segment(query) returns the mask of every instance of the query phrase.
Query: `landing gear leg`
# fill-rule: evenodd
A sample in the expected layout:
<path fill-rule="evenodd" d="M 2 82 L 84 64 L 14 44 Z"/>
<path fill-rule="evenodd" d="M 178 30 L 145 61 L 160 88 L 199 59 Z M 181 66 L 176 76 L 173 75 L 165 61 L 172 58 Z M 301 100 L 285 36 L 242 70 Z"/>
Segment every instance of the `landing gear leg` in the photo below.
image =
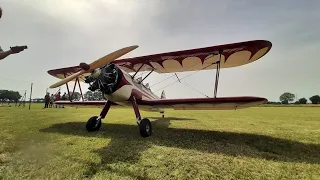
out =
<path fill-rule="evenodd" d="M 135 97 L 133 96 L 131 99 L 132 104 L 136 117 L 137 123 L 139 127 L 140 135 L 143 137 L 148 137 L 152 135 L 152 128 L 150 120 L 147 118 L 141 119 L 141 117 Z"/>
<path fill-rule="evenodd" d="M 100 129 L 101 125 L 101 120 L 104 119 L 107 114 L 109 110 L 111 105 L 110 101 L 107 101 L 104 106 L 104 107 L 101 112 L 99 118 L 98 116 L 94 116 L 89 119 L 86 124 L 86 127 L 87 131 L 91 132 L 94 131 L 98 131 Z"/>

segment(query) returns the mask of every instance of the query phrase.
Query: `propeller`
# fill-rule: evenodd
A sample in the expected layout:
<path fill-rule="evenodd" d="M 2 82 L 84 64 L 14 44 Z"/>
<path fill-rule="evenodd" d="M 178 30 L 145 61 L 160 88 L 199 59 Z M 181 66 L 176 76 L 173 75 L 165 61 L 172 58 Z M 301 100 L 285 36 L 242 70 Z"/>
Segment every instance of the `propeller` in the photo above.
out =
<path fill-rule="evenodd" d="M 112 62 L 116 59 L 124 55 L 137 48 L 139 47 L 137 45 L 131 46 L 120 49 L 109 54 L 93 62 L 92 63 L 85 66 L 82 64 L 86 64 L 85 63 L 81 63 L 80 67 L 83 69 L 69 76 L 54 84 L 49 87 L 51 88 L 55 88 L 67 83 L 68 82 L 72 80 L 85 73 L 91 72 L 95 69 L 102 67 L 107 64 L 111 63 Z"/>

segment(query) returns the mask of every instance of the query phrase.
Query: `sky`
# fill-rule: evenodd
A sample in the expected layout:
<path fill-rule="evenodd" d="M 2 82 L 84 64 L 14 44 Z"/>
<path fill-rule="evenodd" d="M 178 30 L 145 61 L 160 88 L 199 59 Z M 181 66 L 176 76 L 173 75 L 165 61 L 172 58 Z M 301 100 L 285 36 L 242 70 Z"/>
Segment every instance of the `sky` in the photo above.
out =
<path fill-rule="evenodd" d="M 235 96 L 253 96 L 264 97 L 271 101 L 278 101 L 281 94 L 285 92 L 295 93 L 299 99 L 305 96 L 308 100 L 312 95 L 320 94 L 320 59 L 318 55 L 320 47 L 320 0 L 283 0 L 279 1 L 273 0 L 266 1 L 248 0 L 227 0 L 223 1 L 209 0 L 96 0 L 34 0 L 30 1 L 12 0 L 1 0 L 0 6 L 3 10 L 3 15 L 0 21 L 0 45 L 3 50 L 8 50 L 10 46 L 21 45 L 27 45 L 28 49 L 18 54 L 12 55 L 0 61 L 0 89 L 16 90 L 22 93 L 26 90 L 29 97 L 31 83 L 33 83 L 33 98 L 44 96 L 47 88 L 59 80 L 47 74 L 47 70 L 77 65 L 81 62 L 89 63 L 109 53 L 126 46 L 139 45 L 137 49 L 123 56 L 123 58 L 166 52 L 260 39 L 271 41 L 273 46 L 269 53 L 257 61 L 244 66 L 225 69 L 221 69 L 218 91 L 218 97 Z M 215 78 L 215 70 L 205 70 L 183 79 L 183 83 L 176 83 L 165 88 L 167 98 L 188 98 L 205 97 L 202 93 L 212 98 Z M 173 74 L 160 74 L 154 73 L 144 81 L 152 85 Z M 177 80 L 173 78 L 150 88 L 160 95 L 163 87 Z M 177 73 L 180 78 L 193 72 Z M 49 93 L 54 93 L 58 89 L 49 89 Z M 83 91 L 87 91 L 87 86 L 82 84 Z M 185 83 L 193 86 L 197 91 L 189 87 Z M 61 91 L 66 91 L 66 87 L 62 87 Z"/>

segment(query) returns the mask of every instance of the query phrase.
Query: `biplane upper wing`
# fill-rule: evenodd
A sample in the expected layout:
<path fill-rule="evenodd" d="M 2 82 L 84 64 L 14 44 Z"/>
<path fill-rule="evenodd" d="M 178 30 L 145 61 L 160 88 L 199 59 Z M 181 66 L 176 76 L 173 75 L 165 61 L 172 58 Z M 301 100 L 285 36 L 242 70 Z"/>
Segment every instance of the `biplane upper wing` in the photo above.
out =
<path fill-rule="evenodd" d="M 229 68 L 244 65 L 256 61 L 267 53 L 268 53 L 272 46 L 271 42 L 263 40 L 256 40 L 254 41 L 250 41 L 209 47 L 194 49 L 171 52 L 123 59 L 119 59 L 114 62 L 116 64 L 122 69 L 127 72 L 148 71 L 154 70 L 156 72 L 161 73 L 165 73 L 189 71 L 216 69 L 217 65 L 211 65 L 220 60 L 219 50 L 221 54 L 220 68 Z M 53 76 L 62 79 L 75 73 L 82 69 L 78 66 L 49 70 L 48 73 Z M 89 74 L 82 74 L 79 78 L 80 81 L 84 81 L 84 77 Z"/>
<path fill-rule="evenodd" d="M 237 109 L 246 108 L 259 105 L 267 101 L 267 99 L 259 97 L 221 97 L 217 98 L 202 98 L 180 99 L 169 99 L 147 100 L 137 100 L 138 105 L 150 106 L 156 108 L 171 108 L 177 110 L 224 110 Z"/>
<path fill-rule="evenodd" d="M 263 56 L 268 53 L 272 46 L 271 42 L 263 40 L 256 40 L 254 41 L 250 41 L 209 47 L 194 49 L 171 52 L 151 55 L 129 58 L 116 60 L 115 63 L 121 67 L 124 70 L 129 73 L 138 71 L 151 71 L 153 68 L 155 72 L 162 73 L 166 73 L 188 71 L 214 69 L 217 67 L 214 65 L 209 65 L 219 61 L 220 53 L 221 55 L 220 68 L 227 68 L 239 66 L 253 62 L 257 60 Z"/>

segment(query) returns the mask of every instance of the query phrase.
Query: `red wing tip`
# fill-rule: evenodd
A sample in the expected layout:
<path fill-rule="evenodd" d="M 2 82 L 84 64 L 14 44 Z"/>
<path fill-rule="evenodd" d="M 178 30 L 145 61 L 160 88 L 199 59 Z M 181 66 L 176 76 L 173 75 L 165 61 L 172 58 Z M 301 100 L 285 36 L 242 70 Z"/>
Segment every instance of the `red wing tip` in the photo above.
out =
<path fill-rule="evenodd" d="M 268 99 L 264 98 L 258 98 L 262 101 L 268 101 Z"/>

